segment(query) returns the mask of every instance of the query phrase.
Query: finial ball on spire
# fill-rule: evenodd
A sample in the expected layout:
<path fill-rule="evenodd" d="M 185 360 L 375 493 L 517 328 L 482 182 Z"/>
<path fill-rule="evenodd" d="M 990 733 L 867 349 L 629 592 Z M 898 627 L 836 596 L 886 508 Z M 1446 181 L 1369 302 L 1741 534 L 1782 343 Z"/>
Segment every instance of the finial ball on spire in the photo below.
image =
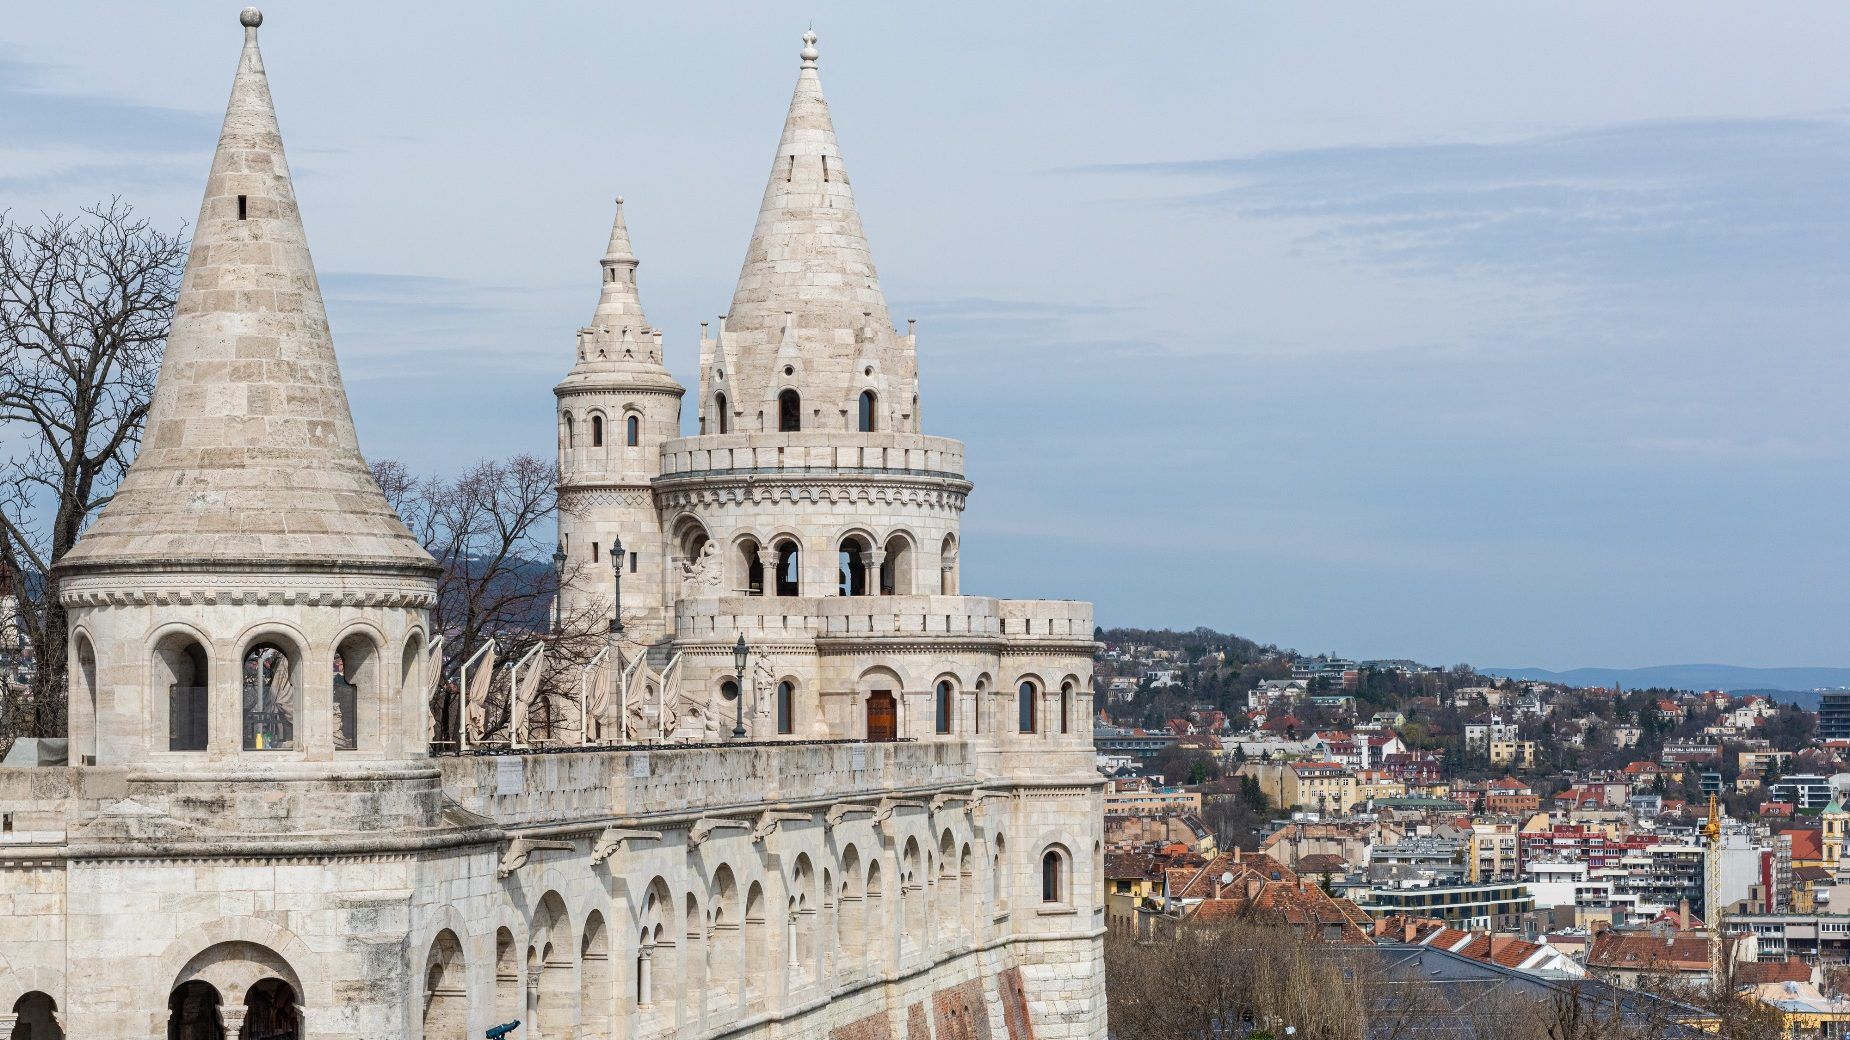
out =
<path fill-rule="evenodd" d="M 624 197 L 619 195 L 615 197 L 615 204 L 619 206 L 624 205 Z"/>
<path fill-rule="evenodd" d="M 242 9 L 239 18 L 241 25 L 248 28 L 257 28 L 262 24 L 263 14 L 259 8 L 253 6 Z"/>
<path fill-rule="evenodd" d="M 816 33 L 812 29 L 806 31 L 802 37 L 805 45 L 800 53 L 800 57 L 806 64 L 816 62 L 819 56 L 815 44 L 818 38 Z"/>

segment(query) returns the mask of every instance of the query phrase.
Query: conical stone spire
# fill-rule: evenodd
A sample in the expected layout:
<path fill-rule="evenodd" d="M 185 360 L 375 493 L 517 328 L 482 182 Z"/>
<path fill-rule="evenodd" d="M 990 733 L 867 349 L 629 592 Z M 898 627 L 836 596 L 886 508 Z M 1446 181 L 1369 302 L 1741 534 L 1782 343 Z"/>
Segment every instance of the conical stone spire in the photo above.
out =
<path fill-rule="evenodd" d="M 603 280 L 599 301 L 592 325 L 619 331 L 626 327 L 639 337 L 646 335 L 650 329 L 638 295 L 636 277 L 639 262 L 632 249 L 623 211 L 624 200 L 620 196 L 615 199 L 616 210 L 606 254 L 601 261 Z"/>
<path fill-rule="evenodd" d="M 789 380 L 775 356 L 785 333 L 787 311 L 792 334 L 808 362 L 808 385 L 796 387 L 803 395 L 806 417 L 821 414 L 825 428 L 836 429 L 857 395 L 878 381 L 884 409 L 895 417 L 910 412 L 910 399 L 916 395 L 916 364 L 909 341 L 894 332 L 819 77 L 815 33 L 805 33 L 801 65 L 753 233 L 725 323 L 725 336 L 741 358 L 730 382 L 741 401 L 773 399 Z M 855 363 L 864 350 L 856 335 L 869 326 L 880 340 L 882 364 L 871 376 Z M 889 420 L 881 428 L 898 428 Z"/>
<path fill-rule="evenodd" d="M 252 7 L 241 14 L 245 40 L 195 232 L 140 452 L 112 500 L 61 565 L 67 570 L 127 566 L 161 569 L 199 565 L 379 567 L 433 571 L 436 566 L 389 507 L 361 457 L 256 38 L 263 16 Z"/>
<path fill-rule="evenodd" d="M 569 376 L 557 389 L 595 387 L 613 389 L 624 386 L 644 386 L 671 390 L 678 396 L 682 390 L 667 373 L 661 354 L 660 333 L 651 326 L 642 307 L 637 282 L 638 260 L 632 249 L 624 213 L 624 200 L 619 195 L 606 252 L 600 261 L 601 285 L 597 307 L 590 324 L 579 330 L 576 362 Z"/>

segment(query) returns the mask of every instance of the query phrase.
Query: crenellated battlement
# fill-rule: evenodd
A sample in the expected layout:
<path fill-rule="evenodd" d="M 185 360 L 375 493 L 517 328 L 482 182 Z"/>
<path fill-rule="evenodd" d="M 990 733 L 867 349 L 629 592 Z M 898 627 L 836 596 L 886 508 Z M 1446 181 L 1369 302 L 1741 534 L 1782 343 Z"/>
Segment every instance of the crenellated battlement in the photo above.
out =
<path fill-rule="evenodd" d="M 671 440 L 662 445 L 659 485 L 673 487 L 685 478 L 736 475 L 800 475 L 856 471 L 964 480 L 964 445 L 956 439 L 909 433 L 863 433 L 836 431 L 767 432 L 708 435 Z"/>
<path fill-rule="evenodd" d="M 1092 643 L 1094 629 L 1091 603 L 1062 600 L 1012 600 L 983 597 L 915 595 L 868 597 L 719 597 L 678 601 L 676 612 L 677 639 L 682 642 L 729 641 L 739 635 L 777 639 L 813 639 L 881 637 L 940 637 L 948 639 L 978 638 L 1002 642 Z"/>

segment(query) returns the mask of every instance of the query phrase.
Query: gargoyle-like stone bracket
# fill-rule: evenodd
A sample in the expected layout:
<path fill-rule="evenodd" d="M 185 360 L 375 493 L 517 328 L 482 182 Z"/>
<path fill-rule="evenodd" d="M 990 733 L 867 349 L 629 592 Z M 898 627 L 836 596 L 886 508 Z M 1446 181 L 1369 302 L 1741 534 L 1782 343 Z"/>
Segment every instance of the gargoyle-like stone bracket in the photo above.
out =
<path fill-rule="evenodd" d="M 809 822 L 813 819 L 812 815 L 807 813 L 768 810 L 762 813 L 753 829 L 752 838 L 755 843 L 761 843 L 778 829 L 779 825 L 786 822 Z"/>
<path fill-rule="evenodd" d="M 705 842 L 717 830 L 726 829 L 749 830 L 755 826 L 752 821 L 742 819 L 718 817 L 708 817 L 696 821 L 690 829 L 686 842 L 687 850 L 692 852 Z"/>
<path fill-rule="evenodd" d="M 534 852 L 547 850 L 568 851 L 574 848 L 573 842 L 558 840 L 532 839 L 516 837 L 510 843 L 497 868 L 497 878 L 504 880 L 520 869 L 527 863 Z"/>
<path fill-rule="evenodd" d="M 830 807 L 825 814 L 825 819 L 828 827 L 833 828 L 837 826 L 846 818 L 851 815 L 872 815 L 877 811 L 874 805 L 851 803 L 839 803 Z"/>
<path fill-rule="evenodd" d="M 926 809 L 928 804 L 922 801 L 882 798 L 875 813 L 875 823 L 891 838 L 897 838 L 895 823 L 899 809 L 904 808 Z"/>
<path fill-rule="evenodd" d="M 661 833 L 654 831 L 624 829 L 612 827 L 604 830 L 600 835 L 592 851 L 591 860 L 594 864 L 606 861 L 628 842 L 649 840 L 660 841 Z"/>
<path fill-rule="evenodd" d="M 930 804 L 931 811 L 935 813 L 941 811 L 947 804 L 958 803 L 963 803 L 964 811 L 968 812 L 972 804 L 981 800 L 981 796 L 969 794 L 942 793 L 933 797 Z"/>

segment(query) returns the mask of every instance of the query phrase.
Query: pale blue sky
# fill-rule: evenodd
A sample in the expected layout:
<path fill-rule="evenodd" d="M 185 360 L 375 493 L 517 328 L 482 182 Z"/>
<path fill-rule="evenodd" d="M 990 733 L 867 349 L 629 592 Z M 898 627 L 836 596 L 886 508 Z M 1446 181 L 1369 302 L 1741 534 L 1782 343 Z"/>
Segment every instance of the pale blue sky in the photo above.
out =
<path fill-rule="evenodd" d="M 612 195 L 626 195 L 645 303 L 682 381 L 692 383 L 697 323 L 725 310 L 794 77 L 799 33 L 814 20 L 823 77 L 895 318 L 918 317 L 927 431 L 966 439 L 976 490 L 965 518 L 965 587 L 971 592 L 1092 598 L 1102 623 L 1216 627 L 1304 649 L 1502 665 L 1850 665 L 1847 549 L 1850 225 L 1850 5 L 1269 4 L 376 4 L 269 2 L 263 46 L 365 449 L 430 470 L 552 444 L 550 392 L 592 307 Z M 64 3 L 11 6 L 0 26 L 0 209 L 70 209 L 115 191 L 167 225 L 193 218 L 239 42 L 235 3 Z"/>

